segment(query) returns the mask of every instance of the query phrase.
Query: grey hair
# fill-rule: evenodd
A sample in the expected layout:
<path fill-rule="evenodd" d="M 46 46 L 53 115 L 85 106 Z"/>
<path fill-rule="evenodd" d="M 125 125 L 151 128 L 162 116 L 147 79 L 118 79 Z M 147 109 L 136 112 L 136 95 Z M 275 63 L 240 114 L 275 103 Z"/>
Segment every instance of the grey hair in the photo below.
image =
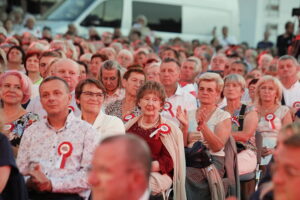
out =
<path fill-rule="evenodd" d="M 246 82 L 244 78 L 242 78 L 244 77 L 238 74 L 229 74 L 231 75 L 227 75 L 224 79 L 224 82 L 225 84 L 229 82 L 235 82 L 239 84 L 241 86 L 242 90 L 245 90 L 246 86 Z"/>
<path fill-rule="evenodd" d="M 286 60 L 292 60 L 295 65 L 298 65 L 298 63 L 296 59 L 295 58 L 295 57 L 288 55 L 283 55 L 285 56 L 281 56 L 278 60 L 278 62 Z"/>
<path fill-rule="evenodd" d="M 284 145 L 291 147 L 300 147 L 300 124 L 299 122 L 295 122 L 290 124 L 289 124 L 284 127 L 284 128 L 280 131 L 284 133 L 288 131 L 289 129 L 292 133 L 293 134 L 284 140 Z"/>
<path fill-rule="evenodd" d="M 196 73 L 200 73 L 202 70 L 202 65 L 201 61 L 198 57 L 194 56 L 190 56 L 192 57 L 189 57 L 185 60 L 187 61 L 194 62 L 195 64 L 194 66 L 194 70 Z"/>
<path fill-rule="evenodd" d="M 108 70 L 117 70 L 118 83 L 118 87 L 121 88 L 121 67 L 117 61 L 109 60 L 105 60 L 107 61 L 103 62 L 99 72 L 98 79 L 103 85 L 102 77 L 103 75 L 103 69 Z"/>

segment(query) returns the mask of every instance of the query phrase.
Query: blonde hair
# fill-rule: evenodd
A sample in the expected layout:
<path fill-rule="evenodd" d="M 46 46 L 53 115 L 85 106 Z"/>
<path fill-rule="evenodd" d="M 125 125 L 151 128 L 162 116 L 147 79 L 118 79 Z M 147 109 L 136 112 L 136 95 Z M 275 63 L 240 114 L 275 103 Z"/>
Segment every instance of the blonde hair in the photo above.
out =
<path fill-rule="evenodd" d="M 222 92 L 224 86 L 224 82 L 220 75 L 216 73 L 211 72 L 207 72 L 203 73 L 199 78 L 198 85 L 198 88 L 202 80 L 203 81 L 214 81 L 216 84 L 216 89 L 218 92 Z"/>
<path fill-rule="evenodd" d="M 261 77 L 257 84 L 256 90 L 255 93 L 255 104 L 257 105 L 261 105 L 261 101 L 259 93 L 261 86 L 265 83 L 270 81 L 271 82 L 275 85 L 276 89 L 276 93 L 277 97 L 275 99 L 275 103 L 279 105 L 281 105 L 282 92 L 283 88 L 282 90 L 283 87 L 280 81 L 276 78 L 272 76 L 268 75 Z"/>

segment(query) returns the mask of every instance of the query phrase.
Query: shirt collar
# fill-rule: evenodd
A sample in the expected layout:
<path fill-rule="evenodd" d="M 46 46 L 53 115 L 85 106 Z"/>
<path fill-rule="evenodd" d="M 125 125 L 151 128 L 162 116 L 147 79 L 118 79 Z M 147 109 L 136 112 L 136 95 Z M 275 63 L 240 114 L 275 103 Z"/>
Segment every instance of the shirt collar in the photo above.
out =
<path fill-rule="evenodd" d="M 64 125 L 61 129 L 57 130 L 56 131 L 56 132 L 60 132 L 71 126 L 71 123 L 75 118 L 73 111 L 69 111 L 69 113 L 67 117 L 66 121 Z M 51 128 L 49 129 L 55 130 L 50 124 L 47 117 L 46 119 L 45 117 L 44 122 L 48 128 Z"/>
<path fill-rule="evenodd" d="M 181 88 L 179 84 L 177 84 L 177 88 L 174 95 L 178 95 L 179 96 L 183 95 L 184 91 L 183 88 Z"/>

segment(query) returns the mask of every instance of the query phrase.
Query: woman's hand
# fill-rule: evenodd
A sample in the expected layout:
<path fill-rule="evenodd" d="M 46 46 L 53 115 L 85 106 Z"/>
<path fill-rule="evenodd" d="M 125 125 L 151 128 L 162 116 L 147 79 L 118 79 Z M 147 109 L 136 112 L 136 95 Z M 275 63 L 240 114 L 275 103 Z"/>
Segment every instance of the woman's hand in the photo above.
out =
<path fill-rule="evenodd" d="M 188 116 L 187 111 L 186 109 L 182 109 L 180 105 L 179 107 L 178 105 L 176 113 L 176 117 L 179 121 L 183 127 L 188 127 Z"/>
<path fill-rule="evenodd" d="M 269 155 L 273 154 L 274 149 L 272 148 L 262 147 L 262 149 L 261 153 L 262 157 L 265 157 Z"/>
<path fill-rule="evenodd" d="M 157 161 L 152 161 L 152 166 L 151 171 L 154 172 L 159 172 L 160 171 L 159 162 Z"/>
<path fill-rule="evenodd" d="M 206 123 L 208 116 L 207 110 L 205 108 L 201 109 L 202 108 L 198 109 L 196 114 L 196 118 L 198 125 L 197 129 L 200 130 L 201 130 L 204 124 Z"/>

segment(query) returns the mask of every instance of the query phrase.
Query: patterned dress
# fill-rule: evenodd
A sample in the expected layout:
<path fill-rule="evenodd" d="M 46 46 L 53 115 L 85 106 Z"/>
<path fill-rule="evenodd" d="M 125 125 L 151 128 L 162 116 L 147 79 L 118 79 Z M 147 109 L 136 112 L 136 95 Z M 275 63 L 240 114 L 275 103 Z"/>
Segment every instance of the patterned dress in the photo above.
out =
<path fill-rule="evenodd" d="M 8 135 L 9 140 L 14 147 L 15 145 L 15 147 L 19 145 L 22 137 L 23 135 L 24 130 L 28 127 L 33 123 L 39 120 L 39 119 L 38 115 L 31 112 L 28 112 L 16 120 L 10 123 L 5 124 L 4 130 L 9 132 Z"/>

